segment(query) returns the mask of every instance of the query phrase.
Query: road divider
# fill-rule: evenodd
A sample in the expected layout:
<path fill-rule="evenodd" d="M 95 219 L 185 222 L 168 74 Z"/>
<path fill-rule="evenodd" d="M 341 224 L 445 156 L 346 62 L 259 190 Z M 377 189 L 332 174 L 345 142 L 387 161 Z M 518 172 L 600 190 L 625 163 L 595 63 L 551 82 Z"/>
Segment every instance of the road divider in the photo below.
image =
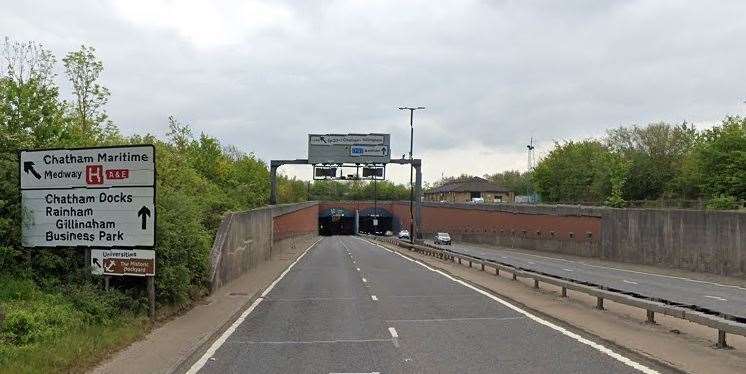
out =
<path fill-rule="evenodd" d="M 596 298 L 596 309 L 604 310 L 604 301 L 609 300 L 618 303 L 646 310 L 646 322 L 655 324 L 655 313 L 657 313 L 685 320 L 717 330 L 716 348 L 729 348 L 726 338 L 727 334 L 746 336 L 746 322 L 736 317 L 722 314 L 714 314 L 696 307 L 677 303 L 669 300 L 648 298 L 644 295 L 625 293 L 587 282 L 582 283 L 573 280 L 539 272 L 533 270 L 515 266 L 497 261 L 471 256 L 450 250 L 427 244 L 414 244 L 389 237 L 383 237 L 364 235 L 369 240 L 384 242 L 423 254 L 459 264 L 467 263 L 470 268 L 475 264 L 480 265 L 481 271 L 487 271 L 491 267 L 497 276 L 502 271 L 512 274 L 513 281 L 519 278 L 533 280 L 534 288 L 539 288 L 541 283 L 547 283 L 561 288 L 561 297 L 567 297 L 567 290 L 584 293 Z"/>

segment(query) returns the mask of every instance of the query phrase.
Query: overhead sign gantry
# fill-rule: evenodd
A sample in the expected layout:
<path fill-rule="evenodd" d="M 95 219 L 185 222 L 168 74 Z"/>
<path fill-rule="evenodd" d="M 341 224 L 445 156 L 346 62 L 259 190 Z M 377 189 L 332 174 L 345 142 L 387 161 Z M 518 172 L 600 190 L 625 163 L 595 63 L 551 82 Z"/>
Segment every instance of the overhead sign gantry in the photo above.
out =
<path fill-rule="evenodd" d="M 271 160 L 270 167 L 271 188 L 270 195 L 270 204 L 277 204 L 277 170 L 280 166 L 289 164 L 304 165 L 310 165 L 314 166 L 313 179 L 342 180 L 385 180 L 385 169 L 388 164 L 409 164 L 414 168 L 416 177 L 414 185 L 414 203 L 415 207 L 412 219 L 419 231 L 421 212 L 421 197 L 422 187 L 421 160 L 404 158 L 398 159 L 391 159 L 390 134 L 372 133 L 368 134 L 308 134 L 308 155 L 307 159 L 281 160 Z M 411 231 L 414 238 L 414 226 Z"/>

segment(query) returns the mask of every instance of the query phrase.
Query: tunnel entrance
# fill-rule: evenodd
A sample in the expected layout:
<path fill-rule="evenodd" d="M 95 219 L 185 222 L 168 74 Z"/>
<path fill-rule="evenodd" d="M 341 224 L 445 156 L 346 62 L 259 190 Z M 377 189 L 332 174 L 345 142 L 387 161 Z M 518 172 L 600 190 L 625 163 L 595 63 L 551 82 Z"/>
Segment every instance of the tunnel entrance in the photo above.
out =
<path fill-rule="evenodd" d="M 388 210 L 378 207 L 380 208 L 367 208 L 359 211 L 359 232 L 379 235 L 383 235 L 388 231 L 393 232 L 393 215 Z"/>
<path fill-rule="evenodd" d="M 324 236 L 339 235 L 354 235 L 355 219 L 355 212 L 342 208 L 330 208 L 324 210 L 319 213 L 318 226 L 319 224 L 319 234 Z"/>

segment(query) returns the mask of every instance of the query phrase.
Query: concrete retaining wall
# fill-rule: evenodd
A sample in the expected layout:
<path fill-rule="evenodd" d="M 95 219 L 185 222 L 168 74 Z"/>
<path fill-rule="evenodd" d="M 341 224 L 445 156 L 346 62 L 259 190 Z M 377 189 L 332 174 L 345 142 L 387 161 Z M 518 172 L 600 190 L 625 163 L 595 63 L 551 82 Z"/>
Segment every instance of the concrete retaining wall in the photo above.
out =
<path fill-rule="evenodd" d="M 244 212 L 230 213 L 226 214 L 219 228 L 211 253 L 211 290 L 213 291 L 270 258 L 273 249 L 278 242 L 303 236 L 316 235 L 317 231 L 318 203 L 314 202 L 278 205 L 260 208 Z"/>
<path fill-rule="evenodd" d="M 604 209 L 602 221 L 602 258 L 619 261 L 669 267 L 730 276 L 746 277 L 746 213 L 690 210 L 640 209 Z"/>

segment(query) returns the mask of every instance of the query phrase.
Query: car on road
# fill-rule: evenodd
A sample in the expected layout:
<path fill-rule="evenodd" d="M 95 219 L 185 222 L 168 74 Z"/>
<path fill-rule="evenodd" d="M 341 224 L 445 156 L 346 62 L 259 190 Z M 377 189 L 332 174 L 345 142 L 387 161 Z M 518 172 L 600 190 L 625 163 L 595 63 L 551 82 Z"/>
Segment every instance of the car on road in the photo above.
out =
<path fill-rule="evenodd" d="M 408 230 L 401 230 L 398 235 L 398 238 L 401 239 L 411 239 L 410 234 Z"/>
<path fill-rule="evenodd" d="M 435 235 L 433 240 L 435 244 L 440 244 L 451 245 L 452 240 L 451 239 L 450 235 L 448 233 L 440 232 Z"/>

